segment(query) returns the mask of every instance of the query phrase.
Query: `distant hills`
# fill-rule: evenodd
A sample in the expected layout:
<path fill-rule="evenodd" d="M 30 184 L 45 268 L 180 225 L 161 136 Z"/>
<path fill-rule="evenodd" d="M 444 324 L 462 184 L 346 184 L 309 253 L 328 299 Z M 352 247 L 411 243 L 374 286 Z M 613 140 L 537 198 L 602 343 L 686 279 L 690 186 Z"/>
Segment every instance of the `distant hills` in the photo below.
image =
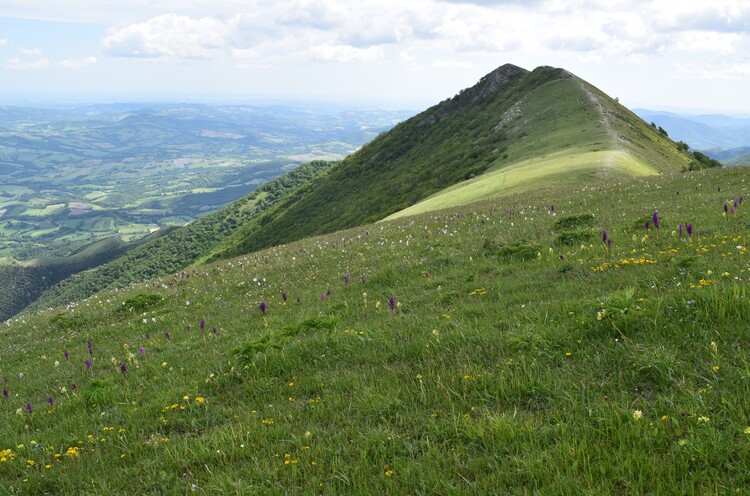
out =
<path fill-rule="evenodd" d="M 671 138 L 685 142 L 693 149 L 701 151 L 713 158 L 731 165 L 742 163 L 750 163 L 750 130 L 750 118 L 742 118 L 716 114 L 694 115 L 685 115 L 661 111 L 656 111 L 645 109 L 633 109 L 636 114 L 648 122 L 652 122 L 668 131 Z"/>
<path fill-rule="evenodd" d="M 0 264 L 4 256 L 27 260 L 36 256 L 65 256 L 94 241 L 116 235 L 129 242 L 165 226 L 182 225 L 246 195 L 255 188 L 308 161 L 341 159 L 374 137 L 414 113 L 409 111 L 331 110 L 274 106 L 173 104 L 122 104 L 114 105 L 84 105 L 46 109 L 0 106 Z"/>

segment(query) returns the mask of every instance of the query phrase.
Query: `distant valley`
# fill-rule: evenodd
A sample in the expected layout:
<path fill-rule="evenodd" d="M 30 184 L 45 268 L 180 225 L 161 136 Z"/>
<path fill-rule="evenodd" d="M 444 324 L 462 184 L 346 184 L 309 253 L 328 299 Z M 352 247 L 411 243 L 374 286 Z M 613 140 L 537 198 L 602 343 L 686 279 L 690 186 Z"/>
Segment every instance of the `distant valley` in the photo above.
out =
<path fill-rule="evenodd" d="M 307 108 L 182 104 L 112 104 L 46 108 L 0 107 L 0 262 L 44 256 L 67 256 L 89 243 L 115 235 L 126 241 L 136 240 L 165 226 L 182 225 L 241 197 L 257 187 L 311 160 L 339 160 L 412 113 L 408 111 L 353 111 Z"/>

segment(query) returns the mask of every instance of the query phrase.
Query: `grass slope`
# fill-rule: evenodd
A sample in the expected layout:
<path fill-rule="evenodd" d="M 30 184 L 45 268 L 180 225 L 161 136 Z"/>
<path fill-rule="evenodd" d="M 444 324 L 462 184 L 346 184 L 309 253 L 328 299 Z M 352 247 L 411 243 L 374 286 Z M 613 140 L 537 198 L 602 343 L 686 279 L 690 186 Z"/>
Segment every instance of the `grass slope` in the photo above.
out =
<path fill-rule="evenodd" d="M 2 328 L 4 397 L 0 397 L 0 486 L 5 494 L 76 493 L 243 494 L 740 494 L 750 485 L 750 374 L 746 345 L 750 337 L 746 286 L 749 273 L 745 167 L 542 189 L 313 238 L 94 297 L 74 305 L 10 321 Z M 656 211 L 660 229 L 644 229 Z"/>
<path fill-rule="evenodd" d="M 298 187 L 330 167 L 329 162 L 315 161 L 301 166 L 281 177 L 263 185 L 242 199 L 197 220 L 181 228 L 175 229 L 164 235 L 137 244 L 128 252 L 106 264 L 100 264 L 89 270 L 78 273 L 48 290 L 30 307 L 31 311 L 82 299 L 102 290 L 115 288 L 176 272 L 192 264 L 246 222 L 260 215 Z M 58 263 L 65 264 L 66 258 Z M 70 270 L 67 275 L 78 271 Z"/>
<path fill-rule="evenodd" d="M 603 172 L 611 178 L 624 178 L 659 174 L 657 170 L 621 151 L 595 151 L 572 153 L 565 151 L 548 155 L 543 158 L 526 160 L 505 168 L 486 173 L 477 178 L 465 181 L 446 189 L 415 205 L 389 216 L 387 220 L 423 213 L 473 202 L 541 188 L 547 188 L 565 184 L 572 185 L 601 181 Z"/>
<path fill-rule="evenodd" d="M 34 259 L 24 263 L 16 262 L 5 265 L 0 265 L 0 283 L 4 289 L 0 293 L 0 320 L 6 320 L 22 310 L 57 283 L 78 272 L 107 263 L 125 253 L 130 246 L 116 238 L 109 238 L 89 244 L 68 257 L 58 258 L 47 257 Z"/>
<path fill-rule="evenodd" d="M 490 171 L 518 167 L 519 162 L 535 166 L 524 174 L 513 173 L 510 192 L 532 189 L 552 183 L 543 168 L 549 167 L 567 176 L 566 167 L 577 162 L 567 180 L 614 175 L 644 174 L 687 169 L 693 159 L 629 111 L 597 89 L 562 69 L 542 67 L 530 72 L 511 66 L 503 66 L 486 77 L 475 86 L 395 127 L 340 163 L 329 172 L 251 224 L 245 226 L 214 251 L 209 259 L 216 260 L 305 237 L 378 220 L 463 181 Z M 602 156 L 587 154 L 600 151 L 613 152 L 605 161 L 596 163 Z M 547 157 L 565 150 L 558 164 L 550 163 Z M 477 199 L 467 196 L 464 189 L 461 201 Z M 412 211 L 423 211 L 433 208 L 429 205 Z M 491 194 L 502 193 L 504 188 L 498 187 Z"/>

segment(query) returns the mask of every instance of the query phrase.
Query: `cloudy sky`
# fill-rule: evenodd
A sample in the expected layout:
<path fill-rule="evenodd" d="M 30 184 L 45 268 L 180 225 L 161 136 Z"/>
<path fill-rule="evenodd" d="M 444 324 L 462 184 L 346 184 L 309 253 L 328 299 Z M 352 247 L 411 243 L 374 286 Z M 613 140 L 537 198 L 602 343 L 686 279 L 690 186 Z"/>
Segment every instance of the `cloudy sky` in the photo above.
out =
<path fill-rule="evenodd" d="M 540 65 L 562 66 L 630 106 L 689 111 L 750 114 L 750 2 L 746 0 L 659 0 L 655 1 L 531 0 L 70 0 L 1 0 L 0 5 L 0 102 L 83 100 L 95 101 L 172 100 L 257 102 L 275 100 L 319 100 L 418 109 L 447 98 L 505 62 L 530 69 Z"/>

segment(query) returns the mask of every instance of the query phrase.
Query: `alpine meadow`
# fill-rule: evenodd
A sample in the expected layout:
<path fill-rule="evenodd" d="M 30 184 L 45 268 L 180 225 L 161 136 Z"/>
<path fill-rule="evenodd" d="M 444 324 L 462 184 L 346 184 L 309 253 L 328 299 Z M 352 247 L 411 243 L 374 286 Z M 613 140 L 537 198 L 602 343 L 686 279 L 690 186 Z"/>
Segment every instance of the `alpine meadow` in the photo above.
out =
<path fill-rule="evenodd" d="M 112 239 L 106 260 L 95 260 L 40 295 L 12 303 L 18 314 L 1 324 L 0 494 L 416 494 L 750 494 L 750 342 L 748 173 L 745 166 L 724 167 L 640 118 L 590 83 L 561 68 L 541 67 L 531 71 L 507 64 L 496 69 L 473 86 L 396 125 L 341 161 L 306 163 L 215 212 L 126 248 Z"/>

